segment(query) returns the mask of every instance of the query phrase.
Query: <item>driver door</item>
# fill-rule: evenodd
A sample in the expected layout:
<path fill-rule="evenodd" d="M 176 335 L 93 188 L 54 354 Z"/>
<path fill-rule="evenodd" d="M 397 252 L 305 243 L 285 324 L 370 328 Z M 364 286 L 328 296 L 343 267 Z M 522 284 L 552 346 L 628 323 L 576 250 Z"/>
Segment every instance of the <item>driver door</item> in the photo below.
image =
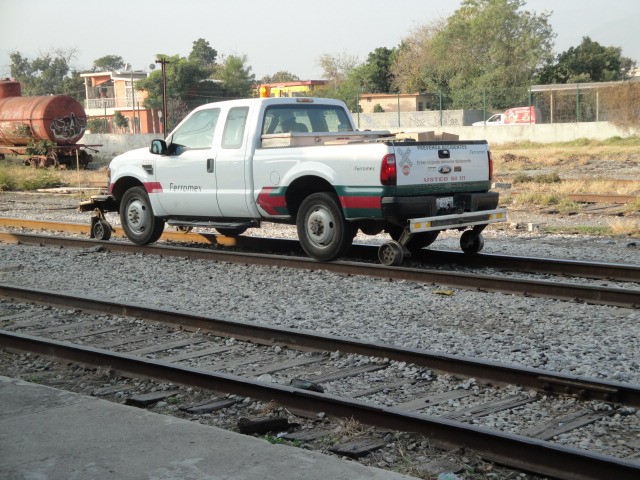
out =
<path fill-rule="evenodd" d="M 217 149 L 214 145 L 218 143 L 216 136 L 218 120 L 220 113 L 219 107 L 197 111 L 187 118 L 173 133 L 168 146 L 169 154 L 156 159 L 156 179 L 162 188 L 157 193 L 158 201 L 169 216 L 203 217 L 213 218 L 222 216 L 218 204 L 216 194 L 216 180 L 214 168 Z"/>

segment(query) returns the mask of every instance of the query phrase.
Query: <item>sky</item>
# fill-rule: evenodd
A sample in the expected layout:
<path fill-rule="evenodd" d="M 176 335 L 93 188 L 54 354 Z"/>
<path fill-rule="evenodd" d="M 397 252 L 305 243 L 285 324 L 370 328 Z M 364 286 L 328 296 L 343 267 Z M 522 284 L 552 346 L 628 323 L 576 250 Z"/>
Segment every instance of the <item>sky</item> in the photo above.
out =
<path fill-rule="evenodd" d="M 162 2 L 155 0 L 111 0 L 99 3 L 82 0 L 0 0 L 0 79 L 10 76 L 10 54 L 16 51 L 30 60 L 54 50 L 78 50 L 71 66 L 81 71 L 89 70 L 96 59 L 108 55 L 119 55 L 136 70 L 148 70 L 158 54 L 188 56 L 195 41 L 203 37 L 218 53 L 218 58 L 224 55 L 247 55 L 247 62 L 257 79 L 285 70 L 304 80 L 322 79 L 322 71 L 317 60 L 322 54 L 355 56 L 362 62 L 378 47 L 394 48 L 418 26 L 449 17 L 462 3 L 458 0 L 323 0 L 313 2 L 238 0 L 181 0 Z M 636 60 L 640 67 L 640 35 L 637 24 L 640 19 L 640 0 L 526 0 L 525 9 L 538 13 L 551 12 L 550 22 L 556 35 L 555 54 L 581 44 L 582 37 L 586 36 L 606 47 L 621 47 L 623 56 Z"/>

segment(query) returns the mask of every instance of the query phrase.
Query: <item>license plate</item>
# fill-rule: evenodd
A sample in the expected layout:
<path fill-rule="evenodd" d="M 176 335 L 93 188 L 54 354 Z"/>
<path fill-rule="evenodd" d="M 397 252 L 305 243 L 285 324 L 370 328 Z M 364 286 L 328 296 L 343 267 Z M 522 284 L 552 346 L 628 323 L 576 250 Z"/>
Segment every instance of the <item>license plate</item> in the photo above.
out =
<path fill-rule="evenodd" d="M 436 204 L 438 209 L 443 208 L 447 208 L 453 206 L 453 197 L 443 197 L 439 198 L 436 198 Z"/>

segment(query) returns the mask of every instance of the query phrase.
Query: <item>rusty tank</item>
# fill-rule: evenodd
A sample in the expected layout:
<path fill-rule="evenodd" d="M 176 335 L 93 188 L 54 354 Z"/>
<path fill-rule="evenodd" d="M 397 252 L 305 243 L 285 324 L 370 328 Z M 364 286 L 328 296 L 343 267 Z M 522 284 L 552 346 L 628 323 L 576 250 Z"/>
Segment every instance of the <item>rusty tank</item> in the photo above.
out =
<path fill-rule="evenodd" d="M 65 95 L 53 95 L 49 96 L 33 96 L 29 97 L 11 96 L 0 98 L 0 144 L 17 146 L 22 145 L 27 145 L 34 140 L 48 140 L 57 145 L 72 145 L 78 142 L 83 135 L 86 127 L 86 114 L 82 105 L 75 98 Z"/>

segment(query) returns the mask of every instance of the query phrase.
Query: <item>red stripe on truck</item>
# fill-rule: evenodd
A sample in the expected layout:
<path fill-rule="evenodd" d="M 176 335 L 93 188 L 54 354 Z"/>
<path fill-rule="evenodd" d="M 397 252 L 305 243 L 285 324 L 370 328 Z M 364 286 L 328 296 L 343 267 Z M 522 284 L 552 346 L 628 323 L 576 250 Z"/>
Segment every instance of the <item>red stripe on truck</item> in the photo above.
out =
<path fill-rule="evenodd" d="M 145 190 L 146 188 L 147 193 L 162 193 L 163 189 L 161 183 L 157 182 L 145 182 L 144 184 Z"/>
<path fill-rule="evenodd" d="M 257 203 L 268 215 L 279 215 L 286 214 L 287 210 L 286 205 L 286 201 L 283 188 L 275 187 L 263 187 L 257 198 Z"/>
<path fill-rule="evenodd" d="M 367 196 L 340 196 L 340 201 L 343 207 L 351 209 L 356 208 L 377 209 L 381 209 L 381 197 Z"/>

